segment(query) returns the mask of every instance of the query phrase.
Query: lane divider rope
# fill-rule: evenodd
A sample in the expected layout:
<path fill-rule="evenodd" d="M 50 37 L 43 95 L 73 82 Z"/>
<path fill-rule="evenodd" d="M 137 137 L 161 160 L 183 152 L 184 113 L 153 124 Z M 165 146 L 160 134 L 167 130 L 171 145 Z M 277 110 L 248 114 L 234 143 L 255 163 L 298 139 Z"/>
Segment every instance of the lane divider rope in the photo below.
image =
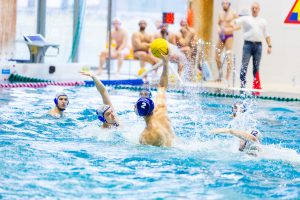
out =
<path fill-rule="evenodd" d="M 254 98 L 266 100 L 283 101 L 300 101 L 300 98 L 279 97 L 271 96 L 263 96 L 265 95 L 256 96 L 248 94 L 232 94 L 217 92 L 213 92 L 204 90 L 202 91 L 197 92 L 198 95 L 207 96 L 217 97 L 234 98 Z M 119 86 L 114 86 L 115 89 L 124 89 L 128 90 L 139 91 L 143 89 L 143 87 L 131 86 L 127 86 L 117 85 Z M 182 89 L 168 89 L 168 92 L 186 94 L 184 93 L 189 93 L 189 92 Z M 149 88 L 153 91 L 157 91 L 157 88 Z"/>
<path fill-rule="evenodd" d="M 40 79 L 22 76 L 17 74 L 11 74 L 8 80 L 13 83 L 0 83 L 0 88 L 19 88 L 23 87 L 36 88 L 41 88 L 49 86 L 79 86 L 92 87 L 95 85 L 93 81 L 61 81 L 59 82 Z M 243 95 L 239 94 L 232 94 L 219 92 L 215 92 L 204 90 L 197 92 L 197 94 L 205 96 L 221 97 L 230 98 L 255 98 L 268 100 L 283 101 L 300 101 L 300 98 L 279 97 L 262 95 L 256 96 L 244 93 Z M 143 83 L 142 79 L 131 79 L 127 80 L 104 80 L 102 81 L 104 85 L 109 85 L 114 86 L 115 89 L 124 89 L 138 91 L 144 88 L 141 86 Z M 178 93 L 189 93 L 183 89 L 168 89 L 169 92 Z M 151 88 L 151 90 L 156 91 L 158 88 Z"/>

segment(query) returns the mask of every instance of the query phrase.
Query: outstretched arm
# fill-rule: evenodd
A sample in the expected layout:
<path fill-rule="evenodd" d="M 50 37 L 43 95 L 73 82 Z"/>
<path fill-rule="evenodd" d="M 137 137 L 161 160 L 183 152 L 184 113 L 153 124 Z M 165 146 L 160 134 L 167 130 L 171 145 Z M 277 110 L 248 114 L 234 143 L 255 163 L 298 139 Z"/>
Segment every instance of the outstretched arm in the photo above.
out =
<path fill-rule="evenodd" d="M 88 76 L 92 78 L 95 84 L 97 89 L 101 96 L 104 104 L 110 105 L 112 108 L 113 106 L 109 97 L 109 95 L 106 89 L 106 88 L 101 81 L 98 80 L 92 72 L 86 71 L 88 72 L 84 71 L 79 72 L 83 75 L 84 75 Z"/>
<path fill-rule="evenodd" d="M 159 87 L 167 88 L 168 84 L 168 56 L 162 56 L 163 64 L 163 71 L 161 75 L 160 80 Z"/>
<path fill-rule="evenodd" d="M 219 129 L 215 129 L 209 132 L 212 134 L 228 133 L 237 137 L 243 140 L 251 141 L 252 142 L 256 142 L 258 143 L 259 141 L 255 136 L 249 133 L 244 131 L 231 129 L 227 128 L 217 128 Z"/>
<path fill-rule="evenodd" d="M 162 108 L 166 110 L 166 89 L 168 85 L 168 56 L 162 56 L 163 64 L 163 71 L 160 78 L 160 82 L 159 84 L 157 93 L 156 98 L 156 102 L 155 104 L 157 109 L 160 108 Z"/>

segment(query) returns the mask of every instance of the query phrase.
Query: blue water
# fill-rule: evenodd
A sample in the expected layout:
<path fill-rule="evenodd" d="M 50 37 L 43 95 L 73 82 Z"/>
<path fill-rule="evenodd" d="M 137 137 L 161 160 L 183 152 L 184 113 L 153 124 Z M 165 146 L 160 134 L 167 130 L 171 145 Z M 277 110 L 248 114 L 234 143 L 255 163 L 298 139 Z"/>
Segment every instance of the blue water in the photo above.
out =
<path fill-rule="evenodd" d="M 94 108 L 102 101 L 95 88 L 75 87 L 70 88 L 49 87 L 42 89 L 27 89 L 21 88 L 0 90 L 0 199 L 166 199 L 280 199 L 300 199 L 300 108 L 297 102 L 282 102 L 255 100 L 248 101 L 249 107 L 246 115 L 242 119 L 230 119 L 230 109 L 234 99 L 203 97 L 189 94 L 168 93 L 169 115 L 172 121 L 177 137 L 174 148 L 163 148 L 141 145 L 137 142 L 144 125 L 143 120 L 136 117 L 133 111 L 133 103 L 137 98 L 138 92 L 110 89 L 112 99 L 123 125 L 120 129 L 102 130 L 96 118 Z M 210 129 L 228 126 L 253 129 L 257 129 L 263 134 L 262 151 L 257 158 L 238 151 L 238 139 L 227 135 L 213 136 L 208 133 Z M 66 117 L 62 119 L 53 119 L 45 114 L 53 105 L 53 98 L 56 92 L 63 89 L 69 94 L 70 101 Z"/>

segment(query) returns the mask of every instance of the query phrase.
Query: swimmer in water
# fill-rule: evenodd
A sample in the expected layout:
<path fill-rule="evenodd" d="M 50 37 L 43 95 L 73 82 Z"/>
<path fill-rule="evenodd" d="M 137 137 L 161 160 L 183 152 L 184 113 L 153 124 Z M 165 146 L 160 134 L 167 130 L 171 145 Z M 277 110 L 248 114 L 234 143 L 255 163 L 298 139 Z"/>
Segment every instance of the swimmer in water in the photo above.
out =
<path fill-rule="evenodd" d="M 257 156 L 260 150 L 259 144 L 261 143 L 261 139 L 262 135 L 256 130 L 247 131 L 231 129 L 229 128 L 219 128 L 211 131 L 212 134 L 215 134 L 228 133 L 237 137 L 241 139 L 240 141 L 239 150 L 245 152 L 250 155 Z M 237 101 L 232 107 L 232 117 L 236 117 L 246 112 L 246 107 L 243 102 Z"/>
<path fill-rule="evenodd" d="M 139 94 L 139 97 L 144 97 L 152 99 L 150 98 L 152 98 L 152 94 L 149 88 L 144 88 L 146 89 L 142 89 Z"/>
<path fill-rule="evenodd" d="M 155 103 L 151 98 L 150 93 L 144 95 L 139 98 L 134 107 L 135 113 L 139 116 L 143 117 L 144 121 L 146 122 L 146 126 L 140 136 L 140 142 L 141 144 L 157 146 L 170 147 L 172 146 L 175 135 L 169 118 L 167 114 L 166 95 L 166 91 L 168 84 L 168 60 L 167 56 L 163 56 L 163 71 L 161 76 L 156 98 Z"/>
<path fill-rule="evenodd" d="M 48 114 L 54 117 L 59 118 L 64 116 L 64 112 L 67 107 L 69 103 L 69 100 L 67 95 L 63 92 L 58 92 L 60 93 L 57 93 L 54 99 L 55 107 L 48 111 Z"/>
<path fill-rule="evenodd" d="M 114 108 L 111 101 L 107 90 L 103 83 L 96 78 L 94 74 L 88 71 L 81 71 L 83 72 L 79 72 L 83 75 L 88 76 L 92 78 L 94 82 L 96 87 L 102 98 L 103 104 L 102 104 L 97 108 L 96 113 L 98 117 L 99 120 L 103 123 L 102 128 L 109 128 L 118 127 L 120 123 Z"/>

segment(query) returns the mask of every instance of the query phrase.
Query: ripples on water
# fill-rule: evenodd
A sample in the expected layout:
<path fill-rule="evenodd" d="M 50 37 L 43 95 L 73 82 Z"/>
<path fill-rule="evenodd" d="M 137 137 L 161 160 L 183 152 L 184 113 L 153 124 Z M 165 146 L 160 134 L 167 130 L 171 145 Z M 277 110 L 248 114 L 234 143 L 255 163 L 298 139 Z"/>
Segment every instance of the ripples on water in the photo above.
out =
<path fill-rule="evenodd" d="M 153 199 L 159 198 L 178 199 L 224 199 L 281 198 L 296 199 L 300 197 L 300 160 L 299 151 L 300 109 L 297 103 L 287 103 L 268 101 L 249 101 L 249 108 L 245 117 L 236 122 L 229 117 L 233 99 L 213 98 L 169 93 L 168 98 L 169 114 L 178 137 L 173 148 L 161 148 L 140 145 L 137 141 L 145 123 L 133 113 L 133 105 L 137 98 L 137 92 L 122 90 L 110 90 L 114 104 L 123 123 L 122 129 L 105 131 L 100 128 L 93 109 L 102 101 L 95 88 L 78 87 L 64 89 L 69 94 L 70 102 L 66 117 L 62 119 L 54 119 L 44 114 L 52 107 L 57 86 L 43 89 L 17 89 L 1 90 L 0 105 L 1 112 L 0 119 L 0 199 L 55 198 L 67 199 L 82 198 Z M 230 126 L 255 127 L 264 134 L 262 152 L 259 157 L 252 157 L 238 151 L 238 139 L 222 135 L 214 137 L 207 132 L 214 128 Z"/>

